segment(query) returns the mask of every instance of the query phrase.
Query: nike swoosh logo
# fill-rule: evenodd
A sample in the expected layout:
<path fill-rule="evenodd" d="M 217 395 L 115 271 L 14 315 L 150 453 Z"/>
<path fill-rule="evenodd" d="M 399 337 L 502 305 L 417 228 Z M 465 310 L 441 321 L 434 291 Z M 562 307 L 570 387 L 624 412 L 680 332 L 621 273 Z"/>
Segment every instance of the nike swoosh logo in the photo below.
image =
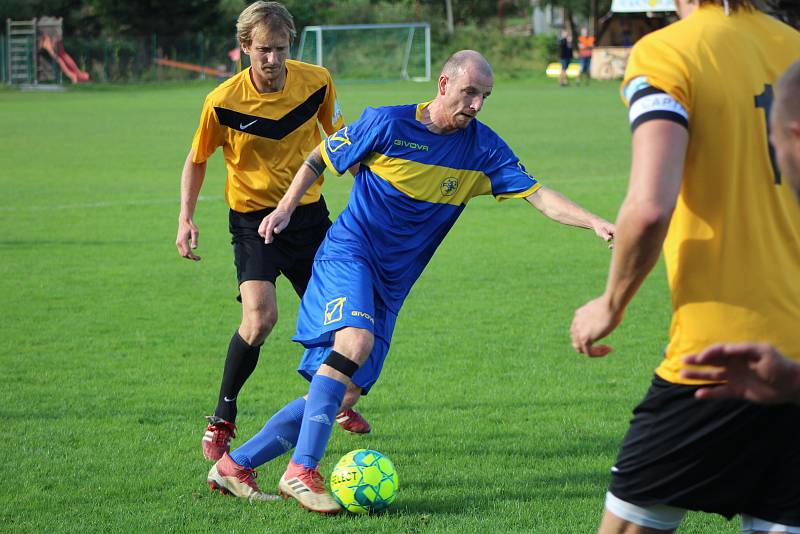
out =
<path fill-rule="evenodd" d="M 229 398 L 226 396 L 224 396 L 224 401 L 227 402 L 232 402 L 236 400 L 236 397 L 230 398 Z"/>
<path fill-rule="evenodd" d="M 245 130 L 254 124 L 259 120 L 257 118 L 249 123 L 245 124 L 241 123 L 240 124 L 239 126 L 241 130 Z"/>

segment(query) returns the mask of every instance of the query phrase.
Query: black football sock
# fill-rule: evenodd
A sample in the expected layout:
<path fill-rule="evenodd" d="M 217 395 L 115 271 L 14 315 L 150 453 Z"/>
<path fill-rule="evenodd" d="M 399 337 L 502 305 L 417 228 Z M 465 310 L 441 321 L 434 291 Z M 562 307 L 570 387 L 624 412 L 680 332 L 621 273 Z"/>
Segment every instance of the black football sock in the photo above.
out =
<path fill-rule="evenodd" d="M 261 346 L 251 346 L 242 339 L 237 330 L 231 339 L 224 367 L 223 375 L 218 402 L 214 415 L 234 424 L 237 413 L 236 399 L 242 387 L 254 370 L 258 361 Z"/>

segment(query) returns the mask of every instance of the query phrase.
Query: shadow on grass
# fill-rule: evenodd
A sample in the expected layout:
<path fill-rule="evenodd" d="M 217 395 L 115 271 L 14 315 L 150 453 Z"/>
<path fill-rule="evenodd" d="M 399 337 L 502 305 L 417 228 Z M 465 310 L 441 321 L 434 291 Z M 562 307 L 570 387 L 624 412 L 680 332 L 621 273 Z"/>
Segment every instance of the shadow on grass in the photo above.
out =
<path fill-rule="evenodd" d="M 537 507 L 545 507 L 575 500 L 597 500 L 599 509 L 609 480 L 605 473 L 574 472 L 565 476 L 539 475 L 528 478 L 524 484 L 517 484 L 512 488 L 506 487 L 498 490 L 485 484 L 474 484 L 470 486 L 456 486 L 458 491 L 452 491 L 452 486 L 442 486 L 420 492 L 418 488 L 403 488 L 407 491 L 392 507 L 380 514 L 389 515 L 411 514 L 424 515 L 462 515 L 466 513 L 479 517 L 493 515 L 499 506 L 529 505 L 535 502 Z"/>

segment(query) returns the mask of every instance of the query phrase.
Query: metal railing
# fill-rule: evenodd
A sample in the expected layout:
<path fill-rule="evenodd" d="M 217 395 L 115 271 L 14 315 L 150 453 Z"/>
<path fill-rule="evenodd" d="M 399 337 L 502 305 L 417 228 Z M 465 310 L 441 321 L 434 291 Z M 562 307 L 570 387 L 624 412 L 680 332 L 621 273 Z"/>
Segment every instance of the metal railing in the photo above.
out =
<path fill-rule="evenodd" d="M 37 59 L 35 29 L 36 23 L 35 19 L 15 22 L 8 18 L 6 22 L 7 50 L 7 62 L 8 82 L 13 83 L 36 83 Z"/>
<path fill-rule="evenodd" d="M 8 83 L 7 57 L 6 46 L 6 34 L 0 34 L 0 83 Z"/>

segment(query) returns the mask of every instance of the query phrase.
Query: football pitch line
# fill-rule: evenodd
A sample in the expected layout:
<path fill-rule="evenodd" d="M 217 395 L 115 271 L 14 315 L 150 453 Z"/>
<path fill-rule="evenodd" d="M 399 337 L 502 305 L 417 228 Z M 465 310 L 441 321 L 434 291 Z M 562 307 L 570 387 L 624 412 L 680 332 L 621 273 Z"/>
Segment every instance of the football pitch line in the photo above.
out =
<path fill-rule="evenodd" d="M 88 203 L 50 205 L 37 205 L 21 207 L 9 206 L 11 207 L 0 207 L 0 212 L 26 212 L 56 210 L 85 209 L 94 209 L 124 206 L 145 206 L 156 205 L 177 204 L 181 203 L 179 198 L 176 194 L 176 197 L 156 199 L 129 200 L 111 201 L 101 201 Z M 222 196 L 209 197 L 207 196 L 199 196 L 197 201 L 225 201 Z"/>

